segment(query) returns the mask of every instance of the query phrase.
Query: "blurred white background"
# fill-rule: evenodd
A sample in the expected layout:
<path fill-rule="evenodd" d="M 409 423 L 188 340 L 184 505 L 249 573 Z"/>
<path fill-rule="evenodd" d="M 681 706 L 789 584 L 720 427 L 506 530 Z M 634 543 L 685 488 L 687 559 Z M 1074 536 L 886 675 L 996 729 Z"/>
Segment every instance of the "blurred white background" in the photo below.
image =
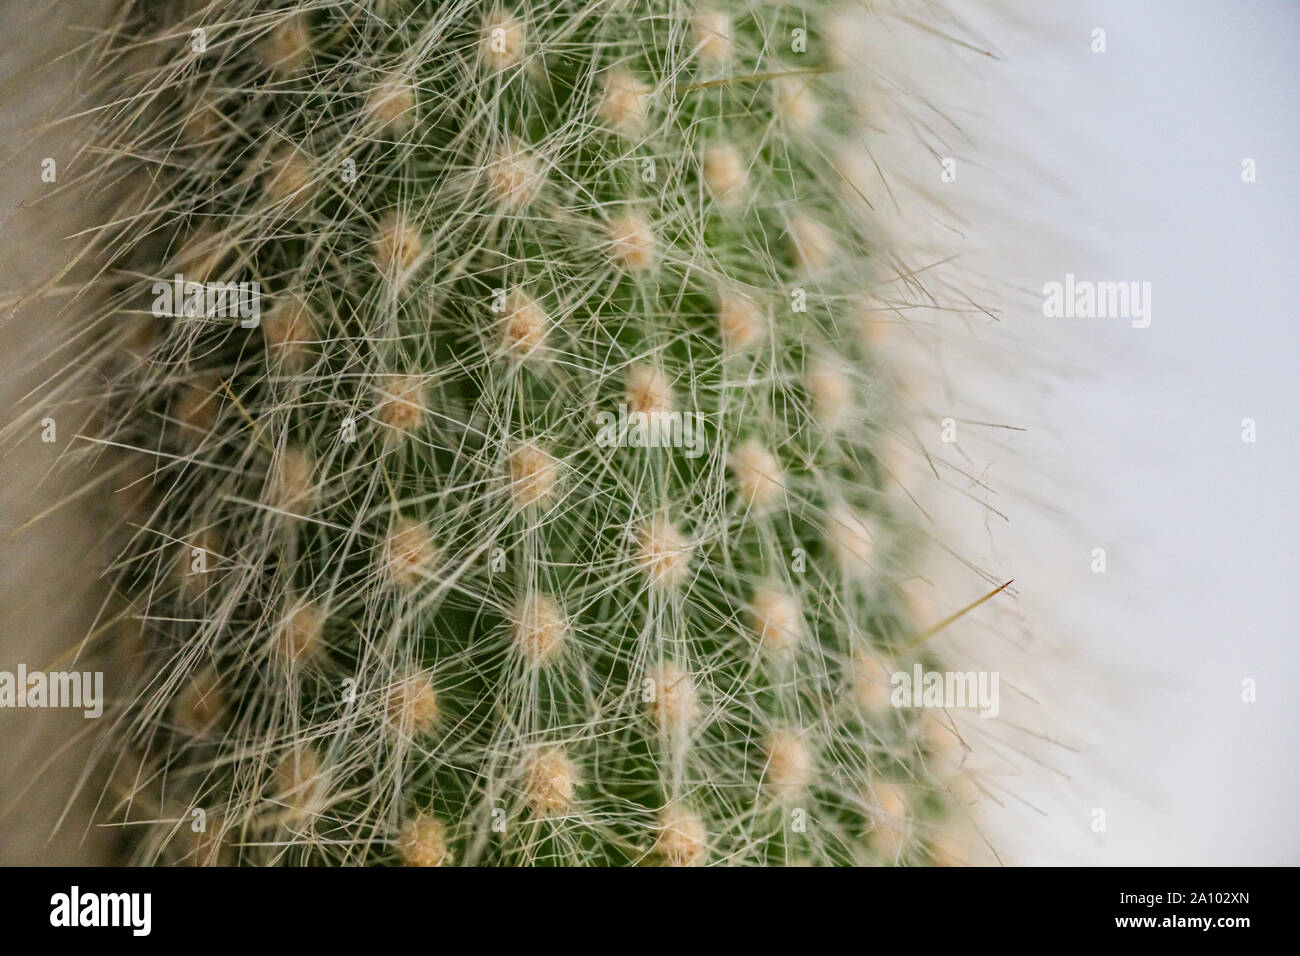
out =
<path fill-rule="evenodd" d="M 1059 182 L 1059 191 L 1037 208 L 1045 235 L 1011 236 L 998 270 L 1033 293 L 1033 303 L 1006 315 L 1006 325 L 1080 373 L 1043 394 L 1019 418 L 1032 426 L 1013 445 L 1022 458 L 1051 476 L 1037 491 L 1064 512 L 1057 520 L 1022 506 L 998 541 L 1021 591 L 1020 610 L 1076 651 L 1059 659 L 1043 707 L 1083 752 L 1055 762 L 1073 779 L 1019 784 L 1015 793 L 1044 808 L 1046 817 L 1012 806 L 993 817 L 1010 859 L 1020 863 L 1163 864 L 1300 864 L 1300 623 L 1300 519 L 1297 514 L 1300 390 L 1300 126 L 1300 5 L 1292 0 L 1090 0 L 1034 4 L 1029 31 L 1000 48 L 1016 87 L 1007 102 L 983 105 L 1007 138 L 1000 151 L 1030 157 Z M 1143 330 L 1117 319 L 1045 319 L 1037 309 L 1043 284 L 1069 272 L 1084 280 L 1152 282 L 1152 324 Z M 1003 205 L 1024 194 L 1024 172 L 995 163 L 965 167 L 961 185 Z M 1092 548 L 1106 548 L 1108 573 L 1090 571 Z M 1053 230 L 1083 251 L 1047 251 Z M 1092 808 L 1106 810 L 1106 833 L 1090 830 Z M 1257 442 L 1242 443 L 1243 418 L 1257 421 Z M 1258 682 L 1258 702 L 1242 702 L 1244 678 Z M 1243 158 L 1257 162 L 1257 182 L 1242 182 Z M 1090 50 L 1096 28 L 1106 30 L 1106 53 Z M 974 19 L 993 23 L 973 2 Z"/>

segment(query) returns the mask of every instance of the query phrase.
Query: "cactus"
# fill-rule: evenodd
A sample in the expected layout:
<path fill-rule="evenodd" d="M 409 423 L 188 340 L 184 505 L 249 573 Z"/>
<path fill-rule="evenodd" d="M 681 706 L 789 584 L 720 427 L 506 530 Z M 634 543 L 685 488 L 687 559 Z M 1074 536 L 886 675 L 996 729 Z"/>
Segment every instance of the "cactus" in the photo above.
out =
<path fill-rule="evenodd" d="M 856 38 L 872 17 L 906 30 L 930 14 L 732 0 L 522 4 L 385 0 L 346 4 L 233 0 L 227 3 L 130 4 L 102 45 L 125 79 L 99 114 L 100 176 L 136 190 L 94 240 L 113 293 L 94 334 L 111 367 L 101 447 L 122 516 L 113 576 L 118 601 L 101 628 L 121 658 L 120 705 L 99 755 L 114 771 L 103 809 L 124 825 L 134 862 L 462 865 L 926 864 L 946 860 L 946 832 L 963 810 L 953 788 L 956 738 L 941 718 L 889 706 L 889 672 L 931 659 L 904 591 L 926 548 L 896 474 L 904 407 L 879 345 L 907 285 L 883 222 L 860 186 L 871 172 L 869 97 L 905 95 L 875 80 Z M 237 282 L 261 284 L 234 315 L 213 315 L 214 303 Z"/>

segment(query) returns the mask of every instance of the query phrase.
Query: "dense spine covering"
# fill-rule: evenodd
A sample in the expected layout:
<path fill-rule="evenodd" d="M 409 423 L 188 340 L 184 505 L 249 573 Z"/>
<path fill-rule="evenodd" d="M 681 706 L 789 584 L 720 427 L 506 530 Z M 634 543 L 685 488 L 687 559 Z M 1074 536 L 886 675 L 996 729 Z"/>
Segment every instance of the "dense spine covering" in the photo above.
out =
<path fill-rule="evenodd" d="M 544 0 L 538 4 L 236 1 L 222 4 L 129 5 L 113 42 L 136 57 L 126 86 L 104 112 L 103 151 L 138 181 L 138 199 L 101 233 L 119 285 L 104 335 L 117 358 L 105 436 L 124 516 L 115 633 L 132 670 L 106 756 L 116 767 L 106 809 L 127 823 L 135 860 L 146 862 L 493 864 L 818 864 L 942 862 L 961 743 L 942 717 L 890 707 L 888 674 L 924 658 L 900 584 L 915 574 L 922 545 L 892 460 L 901 430 L 891 377 L 877 350 L 882 292 L 902 281 L 858 178 L 869 174 L 871 129 L 862 98 L 870 51 L 850 42 L 867 9 L 715 0 Z M 189 282 L 261 282 L 260 321 L 155 315 L 153 284 L 179 273 Z M 640 447 L 636 413 L 672 426 L 677 447 Z"/>

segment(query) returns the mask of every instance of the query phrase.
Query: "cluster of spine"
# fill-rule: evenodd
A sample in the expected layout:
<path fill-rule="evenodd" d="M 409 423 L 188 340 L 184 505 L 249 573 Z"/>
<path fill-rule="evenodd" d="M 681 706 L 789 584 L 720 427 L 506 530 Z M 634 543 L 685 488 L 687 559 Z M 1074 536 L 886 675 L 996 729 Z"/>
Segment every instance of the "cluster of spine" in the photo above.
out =
<path fill-rule="evenodd" d="M 931 660 L 910 639 L 921 629 L 902 594 L 922 546 L 898 478 L 895 388 L 880 356 L 879 291 L 896 281 L 884 236 L 854 179 L 870 169 L 870 127 L 859 92 L 870 51 L 842 42 L 865 9 L 714 0 L 550 0 L 514 6 L 468 1 L 235 2 L 129 6 L 111 41 L 128 75 L 104 114 L 103 165 L 137 192 L 97 239 L 111 256 L 112 310 L 99 331 L 115 359 L 102 443 L 123 518 L 114 575 L 118 602 L 105 628 L 121 658 L 118 710 L 102 752 L 114 775 L 104 802 L 140 862 L 494 864 L 877 864 L 945 862 L 962 743 L 942 715 L 890 707 L 889 673 Z M 151 287 L 177 274 L 192 282 L 260 282 L 257 327 L 229 317 L 154 314 Z M 679 424 L 677 448 L 600 440 L 602 414 Z"/>

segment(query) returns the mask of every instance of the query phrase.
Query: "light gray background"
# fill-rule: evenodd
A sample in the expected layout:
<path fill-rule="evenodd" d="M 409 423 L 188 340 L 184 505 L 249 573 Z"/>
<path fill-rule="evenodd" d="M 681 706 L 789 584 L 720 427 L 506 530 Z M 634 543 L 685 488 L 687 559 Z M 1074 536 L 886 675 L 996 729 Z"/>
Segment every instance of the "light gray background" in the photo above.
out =
<path fill-rule="evenodd" d="M 1026 416 L 1048 424 L 1017 439 L 1017 452 L 1056 478 L 1044 496 L 1065 509 L 1056 523 L 1022 506 L 1003 540 L 1029 619 L 1044 621 L 1078 652 L 1057 663 L 1056 697 L 1044 702 L 1084 752 L 1061 763 L 1073 779 L 1050 786 L 1027 780 L 1020 792 L 1049 810 L 1041 817 L 1014 805 L 992 818 L 1016 862 L 1120 864 L 1300 864 L 1300 706 L 1300 596 L 1300 522 L 1297 511 L 1300 321 L 1300 134 L 1300 5 L 1290 0 L 1093 0 L 1034 4 L 1034 27 L 1003 52 L 1017 81 L 1014 96 L 996 107 L 1007 153 L 1033 156 L 1061 186 L 1037 212 L 1083 251 L 1043 254 L 1039 237 L 1030 236 L 1001 263 L 1007 279 L 1037 290 L 1050 279 L 1139 280 L 1153 283 L 1153 324 L 1141 331 L 1115 319 L 1047 319 L 1021 308 L 1007 318 L 1022 338 L 1040 343 L 1081 374 L 1054 387 Z M 1023 172 L 994 164 L 961 180 L 993 201 L 1023 193 Z M 1107 548 L 1108 573 L 1097 576 L 1089 568 L 1092 547 Z M 1239 167 L 1244 156 L 1257 160 L 1258 182 L 1243 185 Z M 1258 443 L 1241 443 L 1241 419 L 1258 421 Z M 1258 681 L 1258 702 L 1241 702 L 1242 678 Z M 1106 29 L 1108 52 L 1090 52 L 1091 30 Z M 1106 833 L 1089 830 L 1093 807 L 1106 810 Z"/>

